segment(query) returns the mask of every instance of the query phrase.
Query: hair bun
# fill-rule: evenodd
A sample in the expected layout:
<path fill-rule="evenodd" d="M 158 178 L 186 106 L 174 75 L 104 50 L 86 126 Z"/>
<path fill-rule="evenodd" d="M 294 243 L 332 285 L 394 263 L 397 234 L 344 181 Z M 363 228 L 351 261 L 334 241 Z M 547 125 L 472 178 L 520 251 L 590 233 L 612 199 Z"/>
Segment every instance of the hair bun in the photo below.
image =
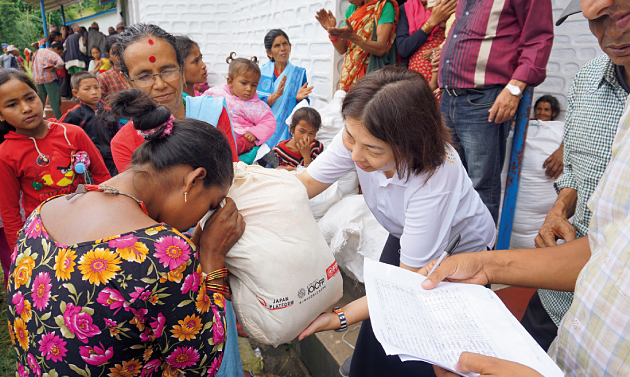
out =
<path fill-rule="evenodd" d="M 158 128 L 169 120 L 171 113 L 168 108 L 162 105 L 158 105 L 143 92 L 137 89 L 131 89 L 116 93 L 112 96 L 111 103 L 111 108 L 116 116 L 121 117 L 131 118 L 135 129 L 141 131 L 146 131 Z M 161 136 L 163 129 L 144 138 L 148 140 L 153 140 Z"/>
<path fill-rule="evenodd" d="M 234 56 L 236 54 L 235 52 L 231 52 L 229 56 L 226 59 L 226 63 L 229 64 L 236 59 Z"/>

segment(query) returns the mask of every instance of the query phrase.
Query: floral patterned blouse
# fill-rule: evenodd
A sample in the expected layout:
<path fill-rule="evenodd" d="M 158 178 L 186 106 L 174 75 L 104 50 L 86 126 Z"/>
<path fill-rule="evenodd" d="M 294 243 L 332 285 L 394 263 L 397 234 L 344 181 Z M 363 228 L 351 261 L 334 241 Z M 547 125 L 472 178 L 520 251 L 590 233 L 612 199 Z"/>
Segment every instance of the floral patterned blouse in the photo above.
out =
<path fill-rule="evenodd" d="M 222 361 L 225 336 L 224 296 L 207 292 L 194 245 L 178 231 L 163 224 L 104 239 L 69 246 L 56 243 L 48 236 L 40 217 L 41 204 L 29 218 L 22 230 L 14 251 L 7 295 L 9 332 L 17 353 L 17 376 L 53 377 L 70 375 L 123 377 L 142 376 L 176 376 L 183 372 L 188 376 L 215 376 Z"/>

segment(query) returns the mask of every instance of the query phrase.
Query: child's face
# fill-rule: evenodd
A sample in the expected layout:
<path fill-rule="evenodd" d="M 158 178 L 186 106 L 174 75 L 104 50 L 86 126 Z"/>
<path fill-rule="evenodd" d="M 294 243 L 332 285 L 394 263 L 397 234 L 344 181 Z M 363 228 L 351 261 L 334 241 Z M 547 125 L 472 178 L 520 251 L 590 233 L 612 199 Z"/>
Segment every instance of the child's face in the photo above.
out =
<path fill-rule="evenodd" d="M 73 94 L 83 102 L 89 106 L 95 108 L 100 100 L 101 96 L 101 89 L 99 84 L 97 80 L 93 78 L 87 78 L 80 81 L 78 90 L 72 90 Z"/>
<path fill-rule="evenodd" d="M 13 79 L 0 86 L 0 121 L 4 121 L 16 128 L 16 132 L 22 134 L 29 135 L 37 131 L 41 126 L 43 118 L 43 105 L 36 92 L 26 84 L 16 79 Z"/>
<path fill-rule="evenodd" d="M 298 124 L 295 127 L 293 133 L 293 138 L 297 141 L 303 140 L 310 144 L 315 138 L 317 131 L 313 126 L 304 120 L 300 120 Z"/>
<path fill-rule="evenodd" d="M 203 83 L 207 82 L 207 75 L 206 66 L 202 59 L 202 55 L 200 51 L 198 46 L 193 45 L 190 53 L 186 60 L 184 66 L 185 78 L 187 84 L 196 84 Z"/>
<path fill-rule="evenodd" d="M 239 75 L 232 79 L 228 77 L 228 85 L 231 89 L 231 94 L 236 96 L 245 101 L 246 101 L 252 98 L 256 92 L 260 77 L 261 76 L 252 72 L 250 72 L 243 74 Z"/>
<path fill-rule="evenodd" d="M 551 121 L 554 115 L 551 108 L 551 104 L 547 102 L 541 101 L 536 105 L 535 110 L 535 118 L 538 120 L 545 121 Z"/>
<path fill-rule="evenodd" d="M 101 58 L 101 54 L 99 50 L 95 48 L 94 47 L 91 51 L 91 53 L 92 57 L 96 60 L 100 60 Z"/>

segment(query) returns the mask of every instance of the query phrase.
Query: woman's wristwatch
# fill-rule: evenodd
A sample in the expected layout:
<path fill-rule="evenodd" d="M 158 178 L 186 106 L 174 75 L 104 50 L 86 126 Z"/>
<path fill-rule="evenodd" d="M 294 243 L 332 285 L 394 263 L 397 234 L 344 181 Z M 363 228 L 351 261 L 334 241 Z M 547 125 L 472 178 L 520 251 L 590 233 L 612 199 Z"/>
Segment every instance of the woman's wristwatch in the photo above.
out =
<path fill-rule="evenodd" d="M 346 320 L 345 315 L 342 308 L 338 307 L 333 307 L 333 312 L 337 314 L 339 317 L 341 324 L 341 328 L 337 329 L 333 331 L 339 332 L 343 332 L 347 330 L 347 324 Z"/>

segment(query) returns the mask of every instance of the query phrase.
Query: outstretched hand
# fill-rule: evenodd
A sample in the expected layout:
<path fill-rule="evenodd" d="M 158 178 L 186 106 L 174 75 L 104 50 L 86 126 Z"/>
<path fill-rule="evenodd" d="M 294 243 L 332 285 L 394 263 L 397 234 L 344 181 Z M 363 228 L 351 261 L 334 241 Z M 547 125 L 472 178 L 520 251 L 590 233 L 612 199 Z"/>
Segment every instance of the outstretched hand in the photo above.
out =
<path fill-rule="evenodd" d="M 298 91 L 296 97 L 297 102 L 299 102 L 303 100 L 309 96 L 312 91 L 314 87 L 312 86 L 308 87 L 308 82 L 306 82 Z"/>
<path fill-rule="evenodd" d="M 483 252 L 479 253 L 468 253 L 456 255 L 445 259 L 442 263 L 422 284 L 423 289 L 433 289 L 442 281 L 484 285 L 488 284 L 490 280 L 484 269 L 484 265 Z M 430 272 L 437 259 L 431 262 L 417 271 L 419 273 L 425 276 Z"/>
<path fill-rule="evenodd" d="M 463 352 L 460 357 L 455 369 L 462 374 L 474 373 L 478 373 L 480 377 L 487 376 L 535 377 L 543 377 L 533 369 L 518 363 L 474 353 Z M 434 370 L 437 377 L 449 377 L 457 375 L 442 368 L 434 366 Z"/>
<path fill-rule="evenodd" d="M 336 26 L 336 19 L 330 10 L 326 11 L 325 9 L 320 9 L 316 14 L 315 18 L 319 21 L 321 26 L 327 31 L 331 28 L 337 27 Z"/>
<path fill-rule="evenodd" d="M 309 336 L 315 333 L 323 331 L 338 329 L 341 327 L 339 316 L 336 313 L 321 313 L 307 328 L 301 332 L 298 338 L 300 341 Z"/>

